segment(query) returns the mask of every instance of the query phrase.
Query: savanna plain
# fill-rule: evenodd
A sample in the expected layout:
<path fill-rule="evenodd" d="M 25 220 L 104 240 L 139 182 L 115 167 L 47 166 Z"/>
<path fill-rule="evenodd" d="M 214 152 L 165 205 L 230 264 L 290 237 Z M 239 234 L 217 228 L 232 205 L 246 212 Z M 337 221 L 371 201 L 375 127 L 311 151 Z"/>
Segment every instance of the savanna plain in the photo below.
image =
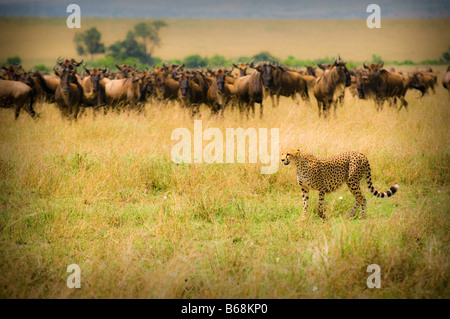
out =
<path fill-rule="evenodd" d="M 269 99 L 265 99 L 264 118 L 241 118 L 237 110 L 227 109 L 222 118 L 213 118 L 206 107 L 202 107 L 200 117 L 204 129 L 215 126 L 225 133 L 226 128 L 279 128 L 280 148 L 300 148 L 319 157 L 333 156 L 346 151 L 359 151 L 367 156 L 371 165 L 373 185 L 383 192 L 396 183 L 401 187 L 393 197 L 384 200 L 371 195 L 363 180 L 361 187 L 368 203 L 367 219 L 348 219 L 346 215 L 355 200 L 345 185 L 325 198 L 326 222 L 317 216 L 318 193 L 311 191 L 308 218 L 301 221 L 301 194 L 293 167 L 280 165 L 278 172 L 264 176 L 260 171 L 262 164 L 177 164 L 172 161 L 171 151 L 176 142 L 171 140 L 173 130 L 184 127 L 193 132 L 194 121 L 181 106 L 148 102 L 144 113 L 124 112 L 93 115 L 91 109 L 73 124 L 62 118 L 53 104 L 36 104 L 40 119 L 34 120 L 23 112 L 16 122 L 12 110 L 0 109 L 0 297 L 5 298 L 449 298 L 449 259 L 450 150 L 449 146 L 450 96 L 440 83 L 445 67 L 436 67 L 438 75 L 436 94 L 428 94 L 421 98 L 419 91 L 407 91 L 408 110 L 386 106 L 378 113 L 372 101 L 361 100 L 346 93 L 344 105 L 337 108 L 337 118 L 319 119 L 316 102 L 311 93 L 311 103 L 294 104 L 291 99 L 281 98 L 279 107 L 274 108 Z M 366 270 L 370 264 L 379 264 L 381 271 L 381 288 L 368 289 L 366 282 L 369 274 Z M 66 284 L 70 263 L 81 267 L 81 289 L 69 289 Z M 369 48 L 364 51 L 368 59 L 372 53 L 382 54 Z M 339 49 L 329 45 L 327 50 L 331 56 Z M 221 48 L 216 46 L 208 49 L 219 53 Z M 412 58 L 406 53 L 398 59 Z M 353 35 L 348 29 L 345 39 Z M 423 58 L 435 58 L 424 53 Z M 62 55 L 55 49 L 54 56 Z"/>

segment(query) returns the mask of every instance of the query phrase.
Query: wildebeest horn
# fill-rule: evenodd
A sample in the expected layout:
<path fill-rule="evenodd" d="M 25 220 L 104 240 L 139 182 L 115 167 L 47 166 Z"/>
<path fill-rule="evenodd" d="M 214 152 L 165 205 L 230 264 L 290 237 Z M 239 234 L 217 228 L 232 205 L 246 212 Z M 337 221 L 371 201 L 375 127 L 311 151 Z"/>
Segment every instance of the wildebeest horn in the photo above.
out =
<path fill-rule="evenodd" d="M 383 60 L 380 66 L 381 69 L 384 65 L 384 62 Z"/>
<path fill-rule="evenodd" d="M 363 66 L 365 69 L 369 69 L 369 67 L 364 63 L 363 62 Z"/>
<path fill-rule="evenodd" d="M 80 62 L 76 62 L 73 58 L 72 60 L 72 64 L 77 67 L 81 65 L 83 63 L 84 59 L 83 58 Z"/>
<path fill-rule="evenodd" d="M 57 71 L 57 66 L 55 65 L 53 69 L 55 74 L 58 76 L 60 76 L 60 74 L 58 70 Z"/>
<path fill-rule="evenodd" d="M 250 63 L 246 65 L 249 65 L 249 67 L 253 68 L 255 58 L 253 58 L 250 62 Z"/>
<path fill-rule="evenodd" d="M 58 56 L 57 60 L 56 58 L 56 63 L 60 65 L 62 65 L 62 64 L 64 60 L 60 61 L 59 62 L 60 56 Z"/>

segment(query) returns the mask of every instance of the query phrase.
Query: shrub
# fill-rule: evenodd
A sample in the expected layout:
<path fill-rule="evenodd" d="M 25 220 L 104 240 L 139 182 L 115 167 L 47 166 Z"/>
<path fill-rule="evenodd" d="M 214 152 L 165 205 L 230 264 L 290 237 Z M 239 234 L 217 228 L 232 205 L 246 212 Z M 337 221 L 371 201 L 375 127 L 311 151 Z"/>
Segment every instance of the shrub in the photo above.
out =
<path fill-rule="evenodd" d="M 185 65 L 188 69 L 189 68 L 206 67 L 208 63 L 208 59 L 206 58 L 202 58 L 200 55 L 196 54 L 195 55 L 191 55 L 186 57 L 184 60 Z"/>

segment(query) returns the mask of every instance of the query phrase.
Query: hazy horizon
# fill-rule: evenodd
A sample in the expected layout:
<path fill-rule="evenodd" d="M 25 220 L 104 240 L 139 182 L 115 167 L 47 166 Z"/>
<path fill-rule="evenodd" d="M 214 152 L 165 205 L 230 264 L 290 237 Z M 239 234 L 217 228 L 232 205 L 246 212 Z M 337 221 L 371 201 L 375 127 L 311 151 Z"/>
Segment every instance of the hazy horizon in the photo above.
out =
<path fill-rule="evenodd" d="M 265 0 L 230 0 L 226 2 L 214 0 L 193 0 L 185 1 L 181 0 L 155 1 L 150 2 L 143 0 L 137 0 L 125 2 L 121 0 L 98 1 L 84 0 L 75 1 L 71 0 L 0 0 L 0 17 L 67 17 L 70 13 L 66 13 L 67 6 L 72 3 L 80 4 L 82 17 L 111 17 L 134 18 L 174 18 L 215 19 L 219 18 L 242 19 L 263 19 L 267 18 L 278 19 L 366 19 L 370 13 L 366 13 L 367 6 L 375 1 L 348 0 L 344 1 L 324 0 L 308 1 L 280 0 L 276 2 Z M 438 0 L 425 2 L 418 0 L 403 0 L 395 1 L 379 0 L 375 2 L 381 7 L 381 18 L 392 19 L 399 18 L 403 19 L 412 18 L 426 19 L 435 18 L 450 18 L 449 0 Z"/>

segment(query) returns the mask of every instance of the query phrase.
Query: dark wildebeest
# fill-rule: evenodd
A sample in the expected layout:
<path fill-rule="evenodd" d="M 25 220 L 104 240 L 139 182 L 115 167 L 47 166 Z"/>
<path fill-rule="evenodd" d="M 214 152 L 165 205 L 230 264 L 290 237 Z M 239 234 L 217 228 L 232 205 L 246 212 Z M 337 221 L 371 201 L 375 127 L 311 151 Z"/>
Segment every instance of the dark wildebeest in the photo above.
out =
<path fill-rule="evenodd" d="M 101 85 L 104 74 L 108 73 L 108 68 L 101 69 L 99 68 L 88 68 L 84 65 L 85 73 L 86 71 L 87 76 L 83 78 L 80 82 L 83 89 L 83 112 L 85 107 L 94 107 L 94 114 L 100 107 L 105 105 L 105 89 L 104 85 Z"/>
<path fill-rule="evenodd" d="M 162 71 L 157 71 L 155 74 L 155 84 L 154 89 L 156 94 L 155 94 L 158 100 L 166 102 L 171 101 L 176 101 L 178 98 L 179 83 L 177 79 L 175 79 L 172 75 Z"/>
<path fill-rule="evenodd" d="M 254 116 L 255 112 L 255 103 L 260 103 L 260 116 L 262 119 L 263 113 L 263 91 L 261 77 L 261 72 L 252 72 L 251 74 L 246 76 L 240 77 L 236 80 L 236 94 L 238 98 L 239 109 L 242 116 L 245 107 L 247 114 L 247 119 L 249 116 L 249 112 L 251 108 Z"/>
<path fill-rule="evenodd" d="M 337 102 L 345 88 L 351 85 L 351 78 L 345 62 L 340 59 L 338 61 L 335 57 L 334 63 L 328 68 L 319 66 L 324 70 L 323 74 L 319 77 L 317 79 L 313 89 L 314 94 L 317 100 L 318 106 L 319 118 L 322 112 L 326 119 L 333 104 L 334 106 L 334 113 L 336 117 Z"/>
<path fill-rule="evenodd" d="M 148 99 L 149 98 L 155 96 L 156 94 L 154 87 L 155 87 L 156 81 L 155 75 L 151 72 L 147 71 L 143 71 L 142 78 L 140 82 L 140 93 L 139 102 L 145 103 Z"/>
<path fill-rule="evenodd" d="M 117 65 L 115 65 L 118 70 L 118 71 L 115 76 L 115 79 L 123 79 L 128 78 L 131 73 L 136 70 L 136 66 L 134 63 L 134 66 L 126 65 L 122 65 L 120 66 L 116 64 Z"/>
<path fill-rule="evenodd" d="M 105 99 L 107 107 L 113 107 L 119 109 L 123 106 L 129 105 L 130 109 L 135 110 L 142 111 L 143 103 L 139 101 L 140 99 L 140 82 L 143 76 L 138 74 L 136 71 L 134 71 L 128 74 L 128 78 L 111 80 L 107 79 L 102 79 L 102 84 L 105 88 Z"/>
<path fill-rule="evenodd" d="M 60 83 L 60 78 L 56 75 L 42 74 L 37 70 L 32 73 L 35 85 L 34 89 L 36 93 L 35 97 L 37 101 L 51 103 L 55 103 L 55 93 Z"/>
<path fill-rule="evenodd" d="M 191 116 L 195 116 L 199 111 L 200 106 L 204 101 L 202 89 L 193 79 L 193 75 L 188 75 L 184 72 L 179 75 L 179 87 L 178 96 L 181 106 L 187 108 L 191 110 Z"/>
<path fill-rule="evenodd" d="M 66 65 L 63 67 L 58 69 L 56 65 L 54 68 L 54 71 L 56 75 L 60 77 L 60 83 L 57 88 L 55 92 L 55 101 L 63 117 L 76 120 L 78 116 L 80 110 L 80 106 L 82 102 L 83 92 L 82 88 L 78 81 L 76 77 L 76 67 L 73 65 Z"/>
<path fill-rule="evenodd" d="M 17 81 L 19 81 L 20 75 L 21 77 L 21 69 L 23 72 L 22 65 L 20 64 L 18 65 L 10 65 L 6 67 L 7 66 L 2 66 L 2 73 L 0 74 L 0 78 L 4 80 Z"/>
<path fill-rule="evenodd" d="M 218 113 L 223 114 L 225 106 L 234 98 L 236 94 L 236 90 L 234 82 L 234 78 L 230 76 L 231 71 L 226 71 L 223 69 L 218 69 L 217 71 L 213 72 L 214 76 L 213 80 L 208 90 L 207 95 L 207 105 L 212 109 L 213 114 Z"/>
<path fill-rule="evenodd" d="M 278 65 L 266 62 L 264 62 L 255 67 L 252 64 L 251 66 L 261 73 L 261 78 L 264 96 L 270 95 L 273 107 L 277 107 L 279 103 L 279 97 L 282 96 L 291 97 L 295 103 L 297 101 L 297 93 L 300 94 L 304 101 L 309 101 L 309 97 L 306 80 L 303 78 L 304 76 L 294 71 L 290 71 Z M 274 97 L 276 95 L 276 102 L 275 104 Z"/>
<path fill-rule="evenodd" d="M 450 94 L 450 65 L 447 69 L 447 70 L 443 77 L 442 81 L 443 87 L 447 89 Z"/>
<path fill-rule="evenodd" d="M 437 82 L 437 75 L 433 73 L 429 72 L 422 72 L 416 71 L 410 76 L 411 80 L 409 85 L 410 87 L 418 90 L 421 91 L 423 97 L 427 92 L 428 91 L 430 87 L 435 95 L 435 91 L 434 87 Z"/>
<path fill-rule="evenodd" d="M 410 77 L 388 71 L 382 68 L 384 63 L 379 64 L 373 63 L 368 66 L 363 64 L 364 68 L 368 71 L 367 77 L 361 77 L 358 89 L 360 96 L 364 98 L 367 94 L 371 94 L 375 101 L 376 109 L 381 110 L 385 101 L 389 100 L 392 105 L 392 98 L 395 104 L 397 97 L 402 103 L 399 110 L 404 106 L 406 110 L 408 104 L 404 97 L 409 86 L 410 81 Z"/>
<path fill-rule="evenodd" d="M 0 107 L 6 108 L 15 107 L 15 120 L 19 117 L 20 112 L 23 107 L 34 119 L 37 115 L 33 108 L 34 99 L 33 94 L 32 88 L 22 82 L 6 80 L 0 80 Z"/>

